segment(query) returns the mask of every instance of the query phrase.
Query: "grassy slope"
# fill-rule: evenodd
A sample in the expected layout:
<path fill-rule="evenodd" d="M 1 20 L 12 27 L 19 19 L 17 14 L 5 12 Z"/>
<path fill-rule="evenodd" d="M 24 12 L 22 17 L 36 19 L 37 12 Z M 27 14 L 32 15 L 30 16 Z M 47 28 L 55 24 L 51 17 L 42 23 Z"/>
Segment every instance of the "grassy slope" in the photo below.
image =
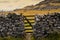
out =
<path fill-rule="evenodd" d="M 41 15 L 49 13 L 60 12 L 60 9 L 53 9 L 51 10 L 21 10 L 13 11 L 18 14 L 21 13 L 23 13 L 23 15 L 30 15 L 41 14 L 39 15 L 43 14 Z"/>

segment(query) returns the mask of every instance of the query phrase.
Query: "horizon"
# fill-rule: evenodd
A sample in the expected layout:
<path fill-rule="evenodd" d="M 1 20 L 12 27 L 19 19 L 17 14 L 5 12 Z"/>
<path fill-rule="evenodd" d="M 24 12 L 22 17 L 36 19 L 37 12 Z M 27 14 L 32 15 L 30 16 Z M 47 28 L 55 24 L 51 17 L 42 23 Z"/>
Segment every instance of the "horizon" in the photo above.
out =
<path fill-rule="evenodd" d="M 0 11 L 12 11 L 16 9 L 21 9 L 25 7 L 25 6 L 34 5 L 44 0 L 24 0 L 26 1 L 22 0 L 0 0 Z"/>

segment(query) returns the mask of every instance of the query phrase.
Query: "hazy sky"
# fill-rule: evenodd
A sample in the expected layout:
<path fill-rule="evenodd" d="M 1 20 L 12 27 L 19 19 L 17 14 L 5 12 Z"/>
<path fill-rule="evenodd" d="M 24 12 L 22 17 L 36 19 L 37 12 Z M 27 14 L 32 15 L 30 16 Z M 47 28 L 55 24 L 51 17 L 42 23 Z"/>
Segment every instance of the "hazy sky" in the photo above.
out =
<path fill-rule="evenodd" d="M 40 1 L 44 1 L 42 0 L 0 0 L 0 10 L 5 10 L 3 11 L 7 10 L 5 11 L 9 10 L 13 10 L 17 8 L 22 8 L 26 6 L 36 4 L 40 2 Z"/>

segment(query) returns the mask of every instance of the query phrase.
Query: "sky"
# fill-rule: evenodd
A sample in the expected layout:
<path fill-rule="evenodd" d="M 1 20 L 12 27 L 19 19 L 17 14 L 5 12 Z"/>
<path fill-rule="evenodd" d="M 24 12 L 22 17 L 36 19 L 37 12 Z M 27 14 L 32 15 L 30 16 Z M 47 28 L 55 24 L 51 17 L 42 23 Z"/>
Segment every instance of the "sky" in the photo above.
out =
<path fill-rule="evenodd" d="M 25 7 L 25 6 L 34 5 L 44 0 L 0 0 L 0 11 L 3 11 L 1 10 L 6 11 L 11 11 L 15 9 L 19 9 Z"/>

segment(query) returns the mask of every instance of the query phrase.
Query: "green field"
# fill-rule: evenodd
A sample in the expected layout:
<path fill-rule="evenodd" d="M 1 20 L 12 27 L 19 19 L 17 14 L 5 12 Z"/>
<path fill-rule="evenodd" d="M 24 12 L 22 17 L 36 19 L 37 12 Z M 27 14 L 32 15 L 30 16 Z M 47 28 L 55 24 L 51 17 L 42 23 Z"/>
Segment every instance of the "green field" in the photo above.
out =
<path fill-rule="evenodd" d="M 46 37 L 40 37 L 40 39 L 38 40 L 60 40 L 60 34 L 56 33 L 51 33 Z M 23 38 L 19 38 L 11 37 L 4 37 L 6 38 L 0 37 L 0 40 L 27 40 Z M 35 39 L 32 34 L 31 40 L 35 40 Z"/>

